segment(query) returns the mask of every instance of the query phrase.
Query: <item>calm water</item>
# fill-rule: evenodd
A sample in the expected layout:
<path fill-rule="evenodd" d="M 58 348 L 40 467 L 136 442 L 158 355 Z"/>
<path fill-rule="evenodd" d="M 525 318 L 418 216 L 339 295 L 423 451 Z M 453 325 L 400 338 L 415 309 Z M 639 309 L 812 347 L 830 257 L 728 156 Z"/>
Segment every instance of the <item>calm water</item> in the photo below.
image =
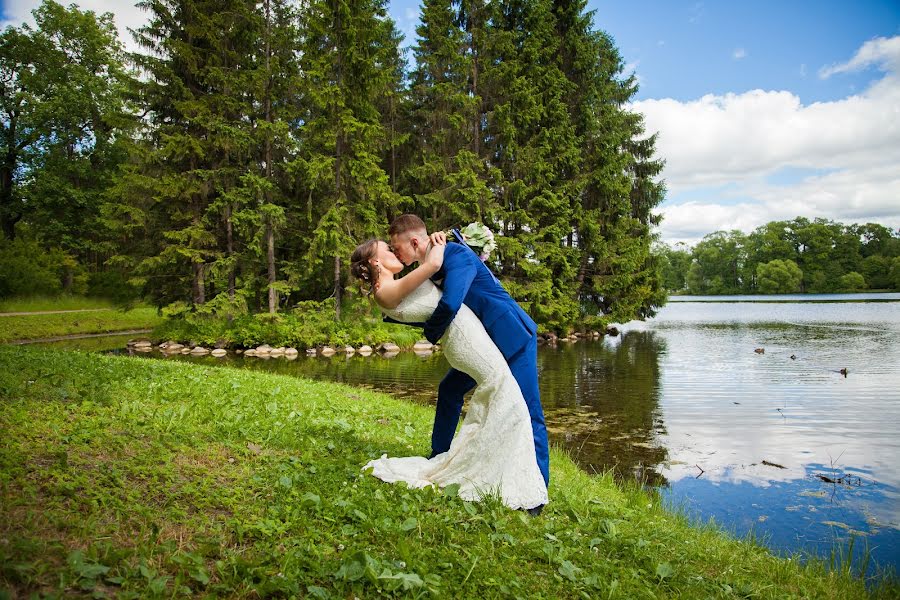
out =
<path fill-rule="evenodd" d="M 619 337 L 539 349 L 540 382 L 551 441 L 565 447 L 587 471 L 615 470 L 621 477 L 636 477 L 658 487 L 665 500 L 699 520 L 712 519 L 741 536 L 752 531 L 778 551 L 825 554 L 854 536 L 856 549 L 868 547 L 875 562 L 900 570 L 900 294 L 778 297 L 677 297 L 651 321 L 625 324 Z M 426 403 L 434 403 L 437 384 L 448 366 L 442 357 L 402 353 L 394 358 L 349 356 L 285 359 L 187 359 L 206 363 L 227 364 L 367 386 Z M 427 453 L 430 431 L 421 431 L 421 453 Z"/>

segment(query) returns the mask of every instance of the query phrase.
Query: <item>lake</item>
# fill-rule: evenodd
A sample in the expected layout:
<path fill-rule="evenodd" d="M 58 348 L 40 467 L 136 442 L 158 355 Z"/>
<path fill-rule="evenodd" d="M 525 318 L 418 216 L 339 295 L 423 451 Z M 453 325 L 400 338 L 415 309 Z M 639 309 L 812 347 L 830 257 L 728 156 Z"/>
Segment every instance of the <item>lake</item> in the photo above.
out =
<path fill-rule="evenodd" d="M 828 557 L 834 547 L 844 551 L 854 537 L 854 564 L 859 568 L 865 549 L 879 565 L 900 569 L 900 294 L 856 294 L 850 295 L 675 297 L 651 320 L 620 325 L 620 336 L 539 348 L 539 377 L 551 442 L 563 447 L 589 472 L 613 470 L 622 478 L 635 478 L 657 488 L 667 503 L 700 521 L 713 520 L 741 537 L 751 533 L 780 553 L 804 552 Z M 247 358 L 175 358 L 211 364 L 228 364 L 372 387 L 421 402 L 434 403 L 437 384 L 448 366 L 440 354 L 424 357 L 404 352 L 393 358 L 350 356 L 263 360 Z M 428 453 L 430 431 L 421 431 L 421 453 Z"/>

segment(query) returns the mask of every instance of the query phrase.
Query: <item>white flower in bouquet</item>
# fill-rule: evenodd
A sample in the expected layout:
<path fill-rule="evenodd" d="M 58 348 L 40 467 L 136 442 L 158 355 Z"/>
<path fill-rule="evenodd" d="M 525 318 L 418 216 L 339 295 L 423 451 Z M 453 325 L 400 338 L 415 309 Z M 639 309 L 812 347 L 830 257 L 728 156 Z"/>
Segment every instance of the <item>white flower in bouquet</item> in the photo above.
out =
<path fill-rule="evenodd" d="M 496 248 L 496 243 L 493 232 L 486 226 L 482 223 L 474 222 L 461 229 L 460 231 L 466 244 L 475 251 L 483 262 L 488 260 L 491 254 Z"/>

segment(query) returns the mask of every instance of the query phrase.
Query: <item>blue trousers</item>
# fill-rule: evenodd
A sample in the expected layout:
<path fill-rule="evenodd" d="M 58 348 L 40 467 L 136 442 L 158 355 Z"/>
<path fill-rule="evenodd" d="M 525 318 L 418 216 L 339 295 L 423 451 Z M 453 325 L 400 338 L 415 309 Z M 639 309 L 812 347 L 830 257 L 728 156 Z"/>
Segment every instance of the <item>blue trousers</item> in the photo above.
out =
<path fill-rule="evenodd" d="M 523 394 L 531 419 L 537 463 L 545 481 L 549 486 L 549 456 L 548 437 L 540 399 L 537 375 L 537 338 L 533 338 L 516 354 L 508 360 L 508 364 Z M 432 436 L 432 456 L 448 451 L 456 431 L 464 401 L 465 394 L 474 388 L 476 383 L 468 374 L 451 368 L 439 385 L 435 419 Z"/>

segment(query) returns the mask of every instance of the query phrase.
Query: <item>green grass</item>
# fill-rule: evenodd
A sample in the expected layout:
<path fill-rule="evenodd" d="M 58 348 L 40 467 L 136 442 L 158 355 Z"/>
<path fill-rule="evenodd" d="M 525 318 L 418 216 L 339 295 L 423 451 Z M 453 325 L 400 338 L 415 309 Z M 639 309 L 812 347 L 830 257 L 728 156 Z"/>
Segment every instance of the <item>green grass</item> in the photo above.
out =
<path fill-rule="evenodd" d="M 539 519 L 505 508 L 493 499 L 466 504 L 450 491 L 416 490 L 383 483 L 359 470 L 366 461 L 382 454 L 423 454 L 427 449 L 433 410 L 371 391 L 283 376 L 174 362 L 9 347 L 0 349 L 0 580 L 8 595 L 83 595 L 129 597 L 237 597 L 292 596 L 338 598 L 394 596 L 464 598 L 832 598 L 897 597 L 898 586 L 883 582 L 869 590 L 844 571 L 829 571 L 820 563 L 777 558 L 758 545 L 733 539 L 711 526 L 694 527 L 637 487 L 619 487 L 610 475 L 588 476 L 559 451 L 552 454 L 551 502 Z"/>
<path fill-rule="evenodd" d="M 113 309 L 91 312 L 0 317 L 0 343 L 29 339 L 38 339 L 75 334 L 101 333 L 137 329 L 149 329 L 159 324 L 162 320 L 154 308 L 138 308 L 125 312 Z"/>
<path fill-rule="evenodd" d="M 12 298 L 0 300 L 0 312 L 25 312 L 92 309 L 105 308 L 114 308 L 113 302 L 104 299 L 79 296 L 60 296 L 56 297 L 42 297 Z"/>

